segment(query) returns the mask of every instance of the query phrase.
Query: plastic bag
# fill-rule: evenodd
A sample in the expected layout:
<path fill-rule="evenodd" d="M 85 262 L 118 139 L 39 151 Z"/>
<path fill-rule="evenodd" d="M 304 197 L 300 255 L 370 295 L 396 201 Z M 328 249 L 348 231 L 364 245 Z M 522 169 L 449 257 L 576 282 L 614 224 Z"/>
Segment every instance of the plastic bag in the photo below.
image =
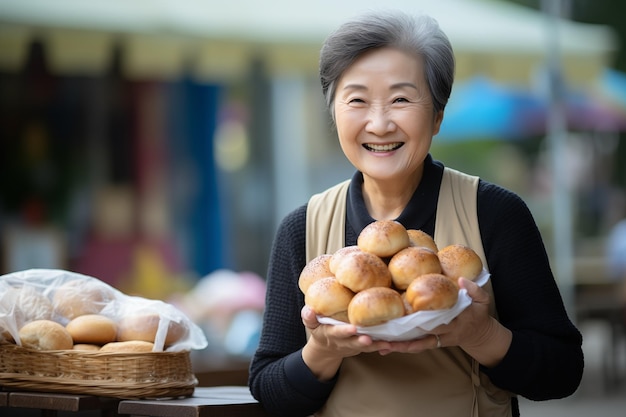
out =
<path fill-rule="evenodd" d="M 162 301 L 127 295 L 96 278 L 64 270 L 50 269 L 29 269 L 0 276 L 0 339 L 11 339 L 20 346 L 19 329 L 27 322 L 40 319 L 53 320 L 65 326 L 74 317 L 85 314 L 101 314 L 118 323 L 122 320 L 131 317 L 151 317 L 158 316 L 158 328 L 154 341 L 154 351 L 169 351 L 174 352 L 205 348 L 208 343 L 204 332 L 183 313 L 173 306 Z M 166 338 L 174 326 L 179 330 L 179 338 L 170 344 L 166 344 Z"/>

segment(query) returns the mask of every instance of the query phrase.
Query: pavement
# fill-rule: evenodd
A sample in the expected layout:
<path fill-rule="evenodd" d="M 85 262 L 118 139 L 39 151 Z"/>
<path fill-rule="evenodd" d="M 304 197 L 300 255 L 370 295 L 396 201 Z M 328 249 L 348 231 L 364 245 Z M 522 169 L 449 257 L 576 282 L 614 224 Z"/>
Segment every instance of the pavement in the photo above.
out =
<path fill-rule="evenodd" d="M 537 402 L 520 398 L 520 417 L 626 417 L 626 335 L 622 334 L 616 349 L 617 357 L 616 363 L 608 366 L 606 359 L 611 346 L 610 329 L 604 322 L 590 320 L 578 325 L 583 337 L 583 349 L 585 356 L 585 371 L 579 388 L 575 394 L 565 399 Z M 611 382 L 611 377 L 606 375 L 605 368 L 617 375 L 618 381 Z"/>

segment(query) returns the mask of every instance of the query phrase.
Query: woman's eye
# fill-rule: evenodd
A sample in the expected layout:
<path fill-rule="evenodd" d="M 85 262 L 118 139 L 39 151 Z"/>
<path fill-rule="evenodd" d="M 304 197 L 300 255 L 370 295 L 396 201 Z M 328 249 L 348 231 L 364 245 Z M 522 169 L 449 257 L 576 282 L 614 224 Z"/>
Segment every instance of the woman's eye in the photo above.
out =
<path fill-rule="evenodd" d="M 360 98 L 353 98 L 348 100 L 348 103 L 364 103 L 364 100 Z"/>
<path fill-rule="evenodd" d="M 394 103 L 405 103 L 409 102 L 409 100 L 403 97 L 399 97 L 399 98 L 394 99 Z"/>

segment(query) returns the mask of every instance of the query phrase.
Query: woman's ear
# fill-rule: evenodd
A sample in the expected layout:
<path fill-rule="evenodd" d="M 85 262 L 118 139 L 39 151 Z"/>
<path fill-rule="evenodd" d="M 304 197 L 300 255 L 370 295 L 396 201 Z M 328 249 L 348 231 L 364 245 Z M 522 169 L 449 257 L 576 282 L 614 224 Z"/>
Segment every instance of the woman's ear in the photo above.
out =
<path fill-rule="evenodd" d="M 433 130 L 432 136 L 434 136 L 438 134 L 440 129 L 440 127 L 444 117 L 444 112 L 445 111 L 441 110 L 436 113 L 434 117 Z"/>

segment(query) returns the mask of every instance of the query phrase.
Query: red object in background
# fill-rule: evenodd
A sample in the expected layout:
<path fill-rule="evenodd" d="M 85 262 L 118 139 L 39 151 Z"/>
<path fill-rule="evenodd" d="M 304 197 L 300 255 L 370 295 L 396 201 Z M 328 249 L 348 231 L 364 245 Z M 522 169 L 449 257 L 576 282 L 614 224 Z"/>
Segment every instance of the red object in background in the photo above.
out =
<path fill-rule="evenodd" d="M 135 246 L 137 242 L 134 238 L 108 239 L 93 238 L 86 241 L 84 248 L 80 256 L 73 265 L 72 269 L 76 272 L 99 279 L 114 287 L 119 288 L 120 282 L 123 278 L 128 276 L 131 272 Z"/>

